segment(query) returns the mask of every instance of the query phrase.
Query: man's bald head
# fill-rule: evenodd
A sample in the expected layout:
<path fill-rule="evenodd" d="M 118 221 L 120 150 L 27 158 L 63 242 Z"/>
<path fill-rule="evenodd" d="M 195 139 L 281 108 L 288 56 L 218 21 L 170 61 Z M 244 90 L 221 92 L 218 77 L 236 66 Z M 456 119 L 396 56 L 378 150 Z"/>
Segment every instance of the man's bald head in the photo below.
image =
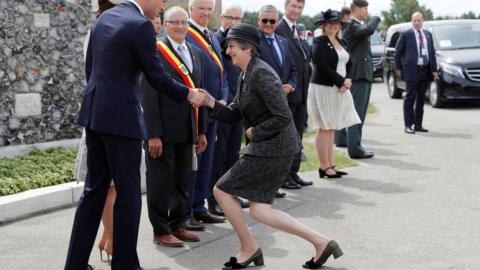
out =
<path fill-rule="evenodd" d="M 423 25 L 423 16 L 421 12 L 414 12 L 411 17 L 411 19 L 412 25 L 415 30 L 421 30 Z"/>

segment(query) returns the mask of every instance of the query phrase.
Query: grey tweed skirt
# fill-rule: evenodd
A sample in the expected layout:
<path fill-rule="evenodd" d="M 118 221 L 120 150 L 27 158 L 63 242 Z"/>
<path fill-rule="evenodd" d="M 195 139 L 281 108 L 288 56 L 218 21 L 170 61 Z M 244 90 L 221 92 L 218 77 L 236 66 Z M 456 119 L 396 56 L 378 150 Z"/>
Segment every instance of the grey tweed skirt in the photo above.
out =
<path fill-rule="evenodd" d="M 243 155 L 219 180 L 216 184 L 216 187 L 225 192 L 237 196 L 256 202 L 269 204 L 273 203 L 277 190 L 282 186 L 290 170 L 291 165 L 295 155 L 282 157 L 259 157 L 248 155 Z"/>

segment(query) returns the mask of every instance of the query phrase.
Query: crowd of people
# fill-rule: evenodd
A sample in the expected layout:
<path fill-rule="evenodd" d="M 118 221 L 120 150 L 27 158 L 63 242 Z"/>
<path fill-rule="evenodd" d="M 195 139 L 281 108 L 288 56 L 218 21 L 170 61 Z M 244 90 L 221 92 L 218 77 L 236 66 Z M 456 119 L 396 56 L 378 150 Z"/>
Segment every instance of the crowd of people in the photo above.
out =
<path fill-rule="evenodd" d="M 164 11 L 162 24 L 158 16 L 165 7 L 165 1 L 137 0 L 100 0 L 98 16 L 85 43 L 85 56 L 87 85 L 77 123 L 85 127 L 76 167 L 76 178 L 86 184 L 75 215 L 65 269 L 72 270 L 94 269 L 88 262 L 100 221 L 104 223 L 104 233 L 98 244 L 101 258 L 105 252 L 112 269 L 141 269 L 136 249 L 141 206 L 140 175 L 145 172 L 148 216 L 152 227 L 154 243 L 167 247 L 182 247 L 187 242 L 197 242 L 202 239 L 193 232 L 205 230 L 206 224 L 229 222 L 239 237 L 240 250 L 224 264 L 224 269 L 240 269 L 252 264 L 264 265 L 262 250 L 249 231 L 242 208 L 248 208 L 252 218 L 279 230 L 299 236 L 313 245 L 315 255 L 302 266 L 313 270 L 322 267 L 330 256 L 337 258 L 343 254 L 337 242 L 304 225 L 289 215 L 271 207 L 273 200 L 287 196 L 281 189 L 302 189 L 314 184 L 298 176 L 302 155 L 302 140 L 307 124 L 317 130 L 316 139 L 320 178 L 340 178 L 348 173 L 337 168 L 333 160 L 334 143 L 338 147 L 347 147 L 350 158 L 372 158 L 374 153 L 363 149 L 362 130 L 371 91 L 372 67 L 369 37 L 377 28 L 381 18 L 373 16 L 368 24 L 363 23 L 368 13 L 368 1 L 353 0 L 350 7 L 339 11 L 327 9 L 315 23 L 320 30 L 310 46 L 299 30 L 298 20 L 304 10 L 305 0 L 285 0 L 282 18 L 276 6 L 266 4 L 260 8 L 256 27 L 242 23 L 243 11 L 239 4 L 224 5 L 220 19 L 221 25 L 215 32 L 208 28 L 215 6 L 214 0 L 189 0 L 188 11 L 176 5 Z M 156 39 L 159 28 L 163 27 L 164 37 Z M 241 149 L 243 136 L 246 145 Z"/>

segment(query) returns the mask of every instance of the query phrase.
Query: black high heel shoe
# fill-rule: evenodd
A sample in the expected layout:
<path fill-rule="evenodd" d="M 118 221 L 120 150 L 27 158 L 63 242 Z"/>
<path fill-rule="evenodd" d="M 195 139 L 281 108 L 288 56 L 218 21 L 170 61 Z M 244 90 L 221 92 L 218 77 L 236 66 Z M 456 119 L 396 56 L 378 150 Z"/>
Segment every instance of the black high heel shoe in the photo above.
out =
<path fill-rule="evenodd" d="M 323 177 L 332 178 L 339 178 L 342 176 L 336 172 L 335 174 L 328 174 L 325 172 L 329 169 L 331 169 L 331 167 L 330 167 L 328 168 L 324 170 L 323 170 L 320 168 L 319 167 L 319 172 L 320 178 L 325 178 Z"/>
<path fill-rule="evenodd" d="M 335 259 L 336 259 L 343 255 L 343 252 L 335 240 L 331 240 L 327 245 L 324 250 L 320 257 L 315 262 L 314 258 L 306 262 L 303 266 L 303 268 L 312 269 L 317 269 L 323 266 L 327 260 L 332 254 Z"/>
<path fill-rule="evenodd" d="M 342 176 L 343 175 L 348 175 L 348 173 L 344 171 L 334 169 L 336 168 L 336 165 L 333 165 L 331 168 L 338 174 Z"/>
<path fill-rule="evenodd" d="M 223 265 L 226 266 L 222 268 L 223 270 L 238 269 L 243 269 L 249 266 L 249 264 L 253 262 L 256 266 L 260 266 L 264 265 L 263 253 L 261 249 L 259 247 L 256 252 L 245 261 L 239 264 L 236 257 L 230 257 L 230 260 Z"/>

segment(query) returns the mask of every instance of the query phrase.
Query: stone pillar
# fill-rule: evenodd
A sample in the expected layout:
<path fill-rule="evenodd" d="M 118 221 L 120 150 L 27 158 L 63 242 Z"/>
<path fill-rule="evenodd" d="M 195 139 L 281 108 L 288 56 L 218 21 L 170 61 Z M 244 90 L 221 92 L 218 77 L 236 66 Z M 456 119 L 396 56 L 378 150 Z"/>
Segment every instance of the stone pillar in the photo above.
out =
<path fill-rule="evenodd" d="M 34 143 L 69 138 L 80 137 L 81 129 L 74 124 L 74 118 L 78 111 L 81 100 L 81 93 L 86 85 L 84 72 L 83 47 L 85 36 L 95 16 L 92 10 L 92 3 L 98 0 L 0 0 L 0 146 L 5 145 L 25 143 Z"/>

